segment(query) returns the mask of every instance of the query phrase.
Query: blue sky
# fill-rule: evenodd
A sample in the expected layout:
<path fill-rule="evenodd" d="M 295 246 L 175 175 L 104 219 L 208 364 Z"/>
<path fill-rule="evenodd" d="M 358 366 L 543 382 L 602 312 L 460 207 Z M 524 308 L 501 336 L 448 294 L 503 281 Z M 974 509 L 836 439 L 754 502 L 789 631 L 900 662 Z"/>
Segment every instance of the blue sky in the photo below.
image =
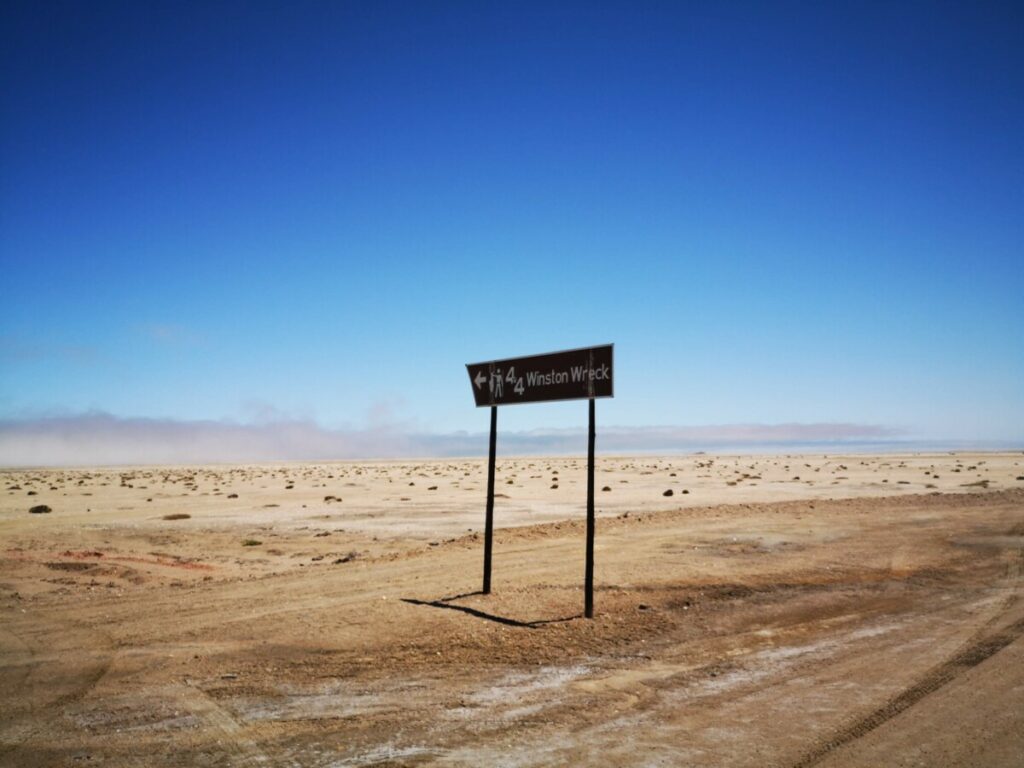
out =
<path fill-rule="evenodd" d="M 909 438 L 1024 442 L 1024 11 L 1019 4 L 951 3 L 35 3 L 9 2 L 2 9 L 0 167 L 0 419 L 13 422 L 91 413 L 169 421 L 306 419 L 328 429 L 398 428 L 425 433 L 486 430 L 486 412 L 474 409 L 463 365 L 467 362 L 610 342 L 616 343 L 616 399 L 599 404 L 600 421 L 623 426 L 837 423 L 878 426 Z M 581 425 L 584 403 L 503 409 L 501 426 L 514 430 Z"/>

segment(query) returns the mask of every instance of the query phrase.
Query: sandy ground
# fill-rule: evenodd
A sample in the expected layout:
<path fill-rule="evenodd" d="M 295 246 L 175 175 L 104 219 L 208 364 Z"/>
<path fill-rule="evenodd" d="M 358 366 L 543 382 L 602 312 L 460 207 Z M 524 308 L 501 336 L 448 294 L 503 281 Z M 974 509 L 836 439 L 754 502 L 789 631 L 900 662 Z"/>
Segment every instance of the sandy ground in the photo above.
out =
<path fill-rule="evenodd" d="M 485 471 L 479 460 L 307 465 L 0 471 L 0 766 L 350 766 L 395 765 L 482 766 L 1021 766 L 1024 753 L 1024 454 L 599 458 L 596 618 L 581 619 L 585 463 L 574 459 L 499 460 L 493 594 L 479 595 Z"/>

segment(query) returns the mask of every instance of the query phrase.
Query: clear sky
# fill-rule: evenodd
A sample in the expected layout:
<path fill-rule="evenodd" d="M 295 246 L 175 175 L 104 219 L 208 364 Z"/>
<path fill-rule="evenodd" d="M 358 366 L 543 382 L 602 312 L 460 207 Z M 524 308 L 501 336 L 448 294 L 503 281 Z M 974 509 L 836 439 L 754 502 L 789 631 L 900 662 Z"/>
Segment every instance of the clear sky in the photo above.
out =
<path fill-rule="evenodd" d="M 616 398 L 599 406 L 599 421 L 622 426 L 839 423 L 878 426 L 911 438 L 1024 441 L 1024 7 L 1019 3 L 272 3 L 4 2 L 0 22 L 0 420 L 21 421 L 94 412 L 167 421 L 302 419 L 332 430 L 388 424 L 427 434 L 486 430 L 487 412 L 473 408 L 464 363 L 609 342 L 616 344 Z M 503 409 L 502 425 L 514 430 L 581 425 L 583 402 Z"/>

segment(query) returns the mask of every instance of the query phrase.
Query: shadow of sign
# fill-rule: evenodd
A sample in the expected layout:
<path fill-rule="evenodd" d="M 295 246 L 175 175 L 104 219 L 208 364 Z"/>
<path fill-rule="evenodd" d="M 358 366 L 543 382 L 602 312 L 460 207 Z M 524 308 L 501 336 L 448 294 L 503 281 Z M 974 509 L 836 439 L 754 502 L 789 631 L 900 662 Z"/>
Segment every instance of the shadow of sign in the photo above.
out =
<path fill-rule="evenodd" d="M 508 626 L 530 629 L 536 629 L 548 624 L 568 622 L 583 616 L 580 614 L 552 619 L 543 619 L 532 621 L 523 621 L 485 612 L 475 608 L 454 604 L 449 601 L 484 593 L 480 592 L 473 592 L 446 598 L 430 601 L 411 598 L 401 598 L 402 602 L 413 605 L 432 607 L 457 611 L 478 618 Z"/>

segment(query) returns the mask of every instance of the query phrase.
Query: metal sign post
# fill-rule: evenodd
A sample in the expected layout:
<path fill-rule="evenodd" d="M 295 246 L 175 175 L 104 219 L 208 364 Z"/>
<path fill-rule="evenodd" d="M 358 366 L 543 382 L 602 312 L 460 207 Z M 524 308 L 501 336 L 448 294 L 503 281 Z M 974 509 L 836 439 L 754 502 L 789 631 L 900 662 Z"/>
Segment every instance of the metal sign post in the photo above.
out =
<path fill-rule="evenodd" d="M 593 580 L 594 558 L 595 519 L 594 500 L 594 474 L 595 424 L 595 402 L 593 398 L 588 400 L 589 408 L 588 451 L 586 549 L 585 576 L 585 605 L 584 614 L 588 619 L 593 617 Z"/>
<path fill-rule="evenodd" d="M 484 566 L 482 591 L 485 595 L 490 593 L 493 523 L 494 491 L 496 455 L 496 441 L 497 407 L 491 405 L 490 414 L 490 428 L 488 472 L 484 551 Z"/>
<path fill-rule="evenodd" d="M 595 523 L 594 498 L 595 398 L 613 397 L 613 345 L 593 347 L 466 365 L 476 405 L 491 409 L 482 593 L 489 594 L 491 590 L 491 578 L 496 441 L 497 405 L 587 398 L 589 415 L 588 440 L 586 556 L 584 582 L 585 593 L 584 614 L 586 618 L 593 618 L 593 584 Z"/>

